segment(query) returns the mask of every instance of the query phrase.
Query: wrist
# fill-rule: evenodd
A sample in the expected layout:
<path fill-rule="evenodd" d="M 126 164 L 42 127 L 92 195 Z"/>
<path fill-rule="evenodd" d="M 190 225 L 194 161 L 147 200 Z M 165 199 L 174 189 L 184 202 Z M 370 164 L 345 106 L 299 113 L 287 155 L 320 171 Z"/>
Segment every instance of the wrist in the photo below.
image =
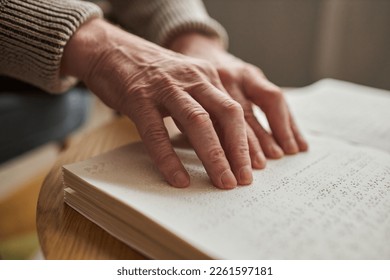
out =
<path fill-rule="evenodd" d="M 89 21 L 80 26 L 67 43 L 64 50 L 61 62 L 61 75 L 74 76 L 82 81 L 93 66 L 94 62 L 104 50 L 108 48 L 108 43 L 110 42 L 108 29 L 110 24 L 100 18 L 96 18 Z"/>
<path fill-rule="evenodd" d="M 222 42 L 219 37 L 213 36 L 209 36 L 196 32 L 189 32 L 180 35 L 173 39 L 168 46 L 168 48 L 176 52 L 177 52 L 189 55 L 195 55 L 202 52 L 207 51 L 219 50 L 218 51 L 224 50 L 224 46 Z"/>

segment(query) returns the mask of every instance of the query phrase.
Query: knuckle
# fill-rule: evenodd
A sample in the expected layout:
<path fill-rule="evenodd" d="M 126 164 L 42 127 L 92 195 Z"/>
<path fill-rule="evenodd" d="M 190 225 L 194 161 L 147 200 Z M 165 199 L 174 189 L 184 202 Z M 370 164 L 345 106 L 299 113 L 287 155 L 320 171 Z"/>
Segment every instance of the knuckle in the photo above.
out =
<path fill-rule="evenodd" d="M 159 87 L 166 88 L 170 89 L 175 87 L 177 84 L 177 83 L 172 76 L 167 73 L 161 73 L 159 76 L 158 80 L 156 81 L 155 82 L 158 88 Z"/>
<path fill-rule="evenodd" d="M 139 102 L 146 96 L 142 93 L 142 89 L 136 88 L 134 91 L 131 85 L 127 78 L 119 81 L 119 83 L 115 83 L 112 89 L 108 90 L 104 88 L 100 88 L 95 91 L 103 90 L 105 94 L 99 94 L 99 96 L 102 100 L 105 103 L 109 106 L 123 113 L 128 114 L 130 108 L 132 104 L 139 104 L 143 102 Z"/>
<path fill-rule="evenodd" d="M 211 120 L 209 115 L 205 110 L 201 109 L 196 109 L 190 108 L 189 110 L 188 108 L 184 114 L 184 115 L 186 119 L 189 123 L 194 125 L 197 126 L 203 126 L 211 123 Z"/>
<path fill-rule="evenodd" d="M 236 159 L 245 159 L 249 154 L 249 148 L 248 143 L 250 140 L 249 136 L 246 135 L 233 140 L 235 141 L 229 141 L 229 143 L 225 143 L 226 147 L 225 147 L 228 152 L 229 155 L 233 155 Z"/>
<path fill-rule="evenodd" d="M 119 102 L 118 107 L 123 109 L 127 114 L 138 114 L 138 113 L 142 114 L 142 110 L 148 110 L 152 102 L 153 96 L 155 92 L 154 92 L 149 84 L 142 82 L 135 82 L 130 79 L 122 82 L 120 92 L 120 97 L 118 101 Z M 128 112 L 133 111 L 135 112 Z"/>
<path fill-rule="evenodd" d="M 167 149 L 161 149 L 158 154 L 155 155 L 154 160 L 157 166 L 162 167 L 168 167 L 172 166 L 172 163 L 176 161 L 176 155 L 172 152 Z"/>
<path fill-rule="evenodd" d="M 251 105 L 247 104 L 243 107 L 244 113 L 244 117 L 248 124 L 253 125 L 257 123 L 258 122 L 256 116 L 255 116 L 253 111 Z"/>
<path fill-rule="evenodd" d="M 208 151 L 208 155 L 210 162 L 214 164 L 219 162 L 225 159 L 225 154 L 224 150 L 220 147 L 213 147 L 215 148 L 212 148 Z"/>
<path fill-rule="evenodd" d="M 145 120 L 145 116 L 149 116 L 153 114 L 154 109 L 152 104 L 151 104 L 146 100 L 137 95 L 133 97 L 126 97 L 121 100 L 120 108 L 121 108 L 120 112 L 124 113 L 132 119 L 132 120 L 141 124 L 144 124 Z M 151 126 L 157 126 L 155 125 L 151 124 L 153 125 Z"/>
<path fill-rule="evenodd" d="M 220 78 L 224 85 L 225 84 L 229 85 L 231 84 L 235 81 L 238 80 L 237 73 L 238 72 L 231 69 L 223 66 L 218 68 L 218 74 Z"/>
<path fill-rule="evenodd" d="M 184 107 L 188 105 L 188 101 L 186 100 L 186 96 L 182 94 L 182 92 L 177 86 L 173 85 L 174 86 L 170 86 L 166 85 L 168 86 L 160 88 L 160 93 L 157 98 L 157 102 L 163 104 L 172 104 L 180 108 L 180 107 Z"/>
<path fill-rule="evenodd" d="M 219 76 L 218 73 L 217 69 L 215 67 L 211 62 L 204 60 L 195 60 L 193 64 L 192 65 L 193 70 L 199 75 L 197 76 L 205 76 L 209 78 L 210 79 L 214 79 Z"/>
<path fill-rule="evenodd" d="M 158 80 L 154 81 L 154 85 L 153 92 L 158 93 L 157 95 L 159 98 L 163 98 L 168 95 L 175 94 L 178 90 L 178 82 L 171 76 L 166 73 L 163 73 L 159 76 Z"/>
<path fill-rule="evenodd" d="M 141 104 L 145 102 L 146 101 L 151 99 L 151 93 L 147 86 L 145 85 L 140 85 L 142 84 L 138 85 L 134 85 L 131 87 L 129 87 L 128 94 L 124 94 L 126 95 L 126 99 L 128 102 L 129 103 L 139 103 Z M 122 91 L 125 92 L 125 90 Z"/>
<path fill-rule="evenodd" d="M 212 76 L 218 76 L 218 74 L 217 70 L 214 66 L 214 65 L 210 64 L 212 63 L 208 61 L 204 61 L 202 66 L 206 73 L 207 73 Z"/>
<path fill-rule="evenodd" d="M 242 107 L 239 103 L 232 99 L 226 99 L 222 104 L 223 110 L 228 114 L 234 117 L 242 117 L 244 116 L 244 112 Z"/>
<path fill-rule="evenodd" d="M 147 140 L 148 143 L 152 143 L 156 145 L 157 144 L 161 144 L 164 140 L 166 136 L 166 131 L 164 127 L 159 124 L 152 123 L 148 125 L 141 131 L 141 138 Z"/>
<path fill-rule="evenodd" d="M 235 162 L 247 162 L 245 161 L 249 160 L 249 148 L 245 147 L 242 147 L 238 148 L 234 148 L 236 149 L 231 148 L 229 151 L 229 155 L 230 155 L 235 158 Z"/>
<path fill-rule="evenodd" d="M 274 102 L 280 103 L 284 102 L 284 95 L 281 89 L 277 87 L 267 90 L 267 94 L 268 94 L 270 100 Z"/>
<path fill-rule="evenodd" d="M 187 86 L 186 90 L 187 90 L 190 92 L 196 92 L 200 94 L 203 94 L 209 91 L 210 90 L 210 86 L 205 79 L 201 79 L 197 80 L 193 79 L 193 81 Z"/>
<path fill-rule="evenodd" d="M 223 67 L 219 67 L 218 70 L 219 75 L 224 76 L 222 77 L 233 79 L 235 76 L 235 71 L 234 71 L 230 68 L 222 66 Z"/>
<path fill-rule="evenodd" d="M 265 78 L 264 72 L 259 68 L 256 66 L 250 64 L 246 64 L 244 71 L 246 75 L 259 76 Z"/>
<path fill-rule="evenodd" d="M 161 168 L 170 166 L 175 163 L 176 156 L 173 151 L 171 145 L 166 140 L 167 138 L 166 131 L 164 127 L 157 124 L 151 124 L 145 128 L 142 132 L 141 136 L 149 147 L 152 147 L 151 152 L 152 157 L 157 166 L 161 169 Z"/>
<path fill-rule="evenodd" d="M 179 73 L 181 77 L 181 79 L 187 80 L 187 79 L 191 80 L 195 78 L 200 78 L 202 73 L 201 68 L 194 64 L 190 63 L 183 63 L 180 67 L 179 69 Z"/>
<path fill-rule="evenodd" d="M 239 156 L 241 156 L 245 157 L 249 152 L 249 146 L 247 144 L 244 144 L 240 145 L 240 146 L 237 151 Z"/>

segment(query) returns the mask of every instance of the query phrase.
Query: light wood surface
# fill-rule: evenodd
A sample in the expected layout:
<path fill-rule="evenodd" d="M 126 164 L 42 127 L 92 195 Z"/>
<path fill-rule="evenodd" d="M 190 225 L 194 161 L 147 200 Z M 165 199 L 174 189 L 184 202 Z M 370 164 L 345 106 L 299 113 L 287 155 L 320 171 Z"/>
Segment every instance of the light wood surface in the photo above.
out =
<path fill-rule="evenodd" d="M 61 155 L 42 185 L 37 206 L 37 230 L 44 257 L 47 259 L 144 259 L 145 257 L 113 237 L 68 206 L 63 201 L 63 188 L 61 176 L 61 166 L 65 164 L 83 160 L 93 156 L 107 151 L 125 144 L 139 140 L 139 136 L 133 123 L 125 118 L 119 118 L 86 134 L 76 143 L 72 143 L 68 149 Z"/>

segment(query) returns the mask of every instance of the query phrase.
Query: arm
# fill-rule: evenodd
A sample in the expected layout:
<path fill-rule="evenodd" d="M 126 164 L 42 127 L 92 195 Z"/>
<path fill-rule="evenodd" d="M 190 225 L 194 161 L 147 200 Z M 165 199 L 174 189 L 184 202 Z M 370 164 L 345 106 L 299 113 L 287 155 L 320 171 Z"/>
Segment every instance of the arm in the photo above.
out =
<path fill-rule="evenodd" d="M 100 9 L 96 6 L 90 3 L 73 0 L 64 1 L 46 0 L 39 1 L 31 0 L 11 0 L 7 1 L 0 1 L 0 75 L 4 75 L 19 79 L 50 92 L 56 93 L 65 91 L 78 81 L 73 77 L 60 75 L 60 66 L 64 48 L 67 42 L 81 24 L 93 18 L 100 17 L 101 13 Z"/>
<path fill-rule="evenodd" d="M 167 181 L 174 186 L 184 187 L 189 185 L 189 176 L 172 148 L 162 121 L 163 116 L 171 115 L 184 130 L 202 161 L 213 184 L 221 188 L 232 188 L 239 184 L 250 184 L 252 178 L 242 110 L 236 102 L 224 94 L 216 72 L 209 64 L 174 53 L 126 32 L 100 19 L 100 10 L 94 5 L 78 1 L 59 1 L 50 0 L 32 1 L 11 0 L 0 2 L 1 15 L 0 20 L 1 52 L 0 73 L 20 79 L 52 92 L 60 92 L 66 90 L 78 79 L 83 80 L 91 90 L 110 106 L 133 119 L 152 158 Z M 227 111 L 231 112 L 232 119 L 227 122 L 222 114 Z M 213 123 L 218 123 L 220 128 L 218 132 L 214 129 Z M 220 141 L 221 135 L 228 140 Z"/>

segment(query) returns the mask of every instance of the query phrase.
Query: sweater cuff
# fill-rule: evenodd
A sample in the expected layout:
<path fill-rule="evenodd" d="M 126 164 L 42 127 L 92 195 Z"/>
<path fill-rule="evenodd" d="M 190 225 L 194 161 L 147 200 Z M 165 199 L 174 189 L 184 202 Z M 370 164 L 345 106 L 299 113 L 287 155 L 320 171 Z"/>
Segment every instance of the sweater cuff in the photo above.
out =
<path fill-rule="evenodd" d="M 193 1 L 171 0 L 169 1 L 159 1 L 163 4 L 159 7 L 159 11 L 151 20 L 149 32 L 150 40 L 155 42 L 160 45 L 167 46 L 174 38 L 183 33 L 190 32 L 198 32 L 210 36 L 219 37 L 226 49 L 228 46 L 228 35 L 224 28 L 216 21 L 209 16 L 202 1 Z"/>
<path fill-rule="evenodd" d="M 77 28 L 90 19 L 103 16 L 99 7 L 91 3 L 74 0 L 65 0 L 61 1 L 51 0 L 0 0 L 0 74 L 12 77 L 29 83 L 49 92 L 56 93 L 64 92 L 76 83 L 77 79 L 73 77 L 60 77 L 60 71 L 61 61 L 65 45 L 72 35 L 76 32 Z"/>

